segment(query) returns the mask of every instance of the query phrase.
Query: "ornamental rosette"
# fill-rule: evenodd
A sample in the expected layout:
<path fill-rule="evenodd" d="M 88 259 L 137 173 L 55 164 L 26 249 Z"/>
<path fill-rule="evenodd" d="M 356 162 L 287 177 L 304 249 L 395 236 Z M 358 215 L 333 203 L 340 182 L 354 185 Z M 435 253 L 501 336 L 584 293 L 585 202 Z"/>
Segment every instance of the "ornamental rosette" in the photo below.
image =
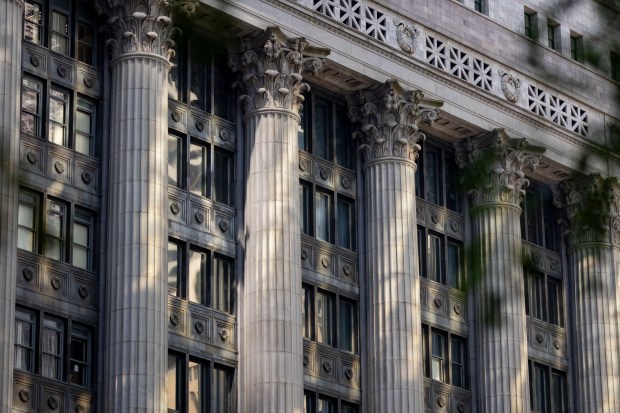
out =
<path fill-rule="evenodd" d="M 508 203 L 519 206 L 523 201 L 525 194 L 525 188 L 529 185 L 529 181 L 525 176 L 525 171 L 535 171 L 545 150 L 543 147 L 532 145 L 525 139 L 512 138 L 507 135 L 503 129 L 496 129 L 472 138 L 467 138 L 455 143 L 456 155 L 456 162 L 463 171 L 462 176 L 462 183 L 468 191 L 471 202 L 474 207 L 487 204 Z"/>
<path fill-rule="evenodd" d="M 359 139 L 361 151 L 364 163 L 386 158 L 400 158 L 415 163 L 420 149 L 418 142 L 425 140 L 425 135 L 420 131 L 419 126 L 424 123 L 432 126 L 438 114 L 438 109 L 444 102 L 426 99 L 420 90 L 406 90 L 395 80 L 389 80 L 384 83 L 355 93 L 347 96 L 349 107 L 349 116 L 352 122 L 361 122 L 361 129 L 353 134 L 353 139 Z"/>
<path fill-rule="evenodd" d="M 106 28 L 108 33 L 107 48 L 112 58 L 131 53 L 148 53 L 157 54 L 169 60 L 174 54 L 175 41 L 171 38 L 181 31 L 172 25 L 172 14 L 185 14 L 189 15 L 194 12 L 198 5 L 198 1 L 188 0 L 96 0 L 96 7 L 99 14 L 108 17 Z"/>
<path fill-rule="evenodd" d="M 568 228 L 566 233 L 570 247 L 588 243 L 613 243 L 613 245 L 620 245 L 620 184 L 615 177 L 604 178 L 599 174 L 592 174 L 561 183 L 554 197 L 554 205 L 564 210 L 567 218 Z"/>
<path fill-rule="evenodd" d="M 311 47 L 305 38 L 287 38 L 278 27 L 269 27 L 257 36 L 249 36 L 242 38 L 239 50 L 229 56 L 228 63 L 232 70 L 241 74 L 241 81 L 235 82 L 234 87 L 241 89 L 240 99 L 244 104 L 247 113 L 263 109 L 283 109 L 292 111 L 297 115 L 301 109 L 303 101 L 302 92 L 309 91 L 309 86 L 302 82 L 303 78 L 302 73 L 308 72 L 316 75 L 321 68 L 329 50 L 324 48 Z"/>

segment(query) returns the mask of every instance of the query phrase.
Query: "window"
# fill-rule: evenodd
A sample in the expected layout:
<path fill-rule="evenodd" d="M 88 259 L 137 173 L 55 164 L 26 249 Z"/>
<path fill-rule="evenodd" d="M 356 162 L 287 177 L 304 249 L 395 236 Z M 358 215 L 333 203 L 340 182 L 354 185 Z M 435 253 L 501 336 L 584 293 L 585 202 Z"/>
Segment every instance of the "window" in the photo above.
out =
<path fill-rule="evenodd" d="M 316 94 L 305 95 L 306 100 L 300 115 L 302 120 L 298 130 L 299 149 L 348 169 L 354 170 L 356 157 L 355 149 L 356 143 L 352 140 L 350 126 L 345 105 L 337 103 L 325 96 Z"/>
<path fill-rule="evenodd" d="M 234 259 L 209 251 L 193 245 L 189 245 L 178 240 L 170 239 L 168 243 L 168 294 L 212 308 L 216 310 L 232 314 L 233 310 L 234 284 Z"/>
<path fill-rule="evenodd" d="M 486 14 L 487 13 L 486 6 L 486 1 L 484 0 L 474 0 L 474 8 L 477 12 Z"/>
<path fill-rule="evenodd" d="M 537 413 L 563 413 L 568 411 L 567 382 L 566 373 L 556 369 L 530 360 L 528 364 L 529 366 L 529 376 L 531 408 L 532 412 Z"/>
<path fill-rule="evenodd" d="M 89 328 L 55 316 L 47 313 L 34 311 L 20 306 L 16 306 L 15 319 L 15 338 L 14 345 L 15 351 L 14 368 L 54 380 L 61 381 L 67 380 L 72 384 L 87 387 L 91 386 L 93 343 L 92 334 Z M 67 337 L 67 329 L 69 325 L 69 334 Z M 68 344 L 66 338 L 70 336 Z"/>
<path fill-rule="evenodd" d="M 571 32 L 570 37 L 570 48 L 571 58 L 579 62 L 583 63 L 584 59 L 583 42 L 583 37 L 579 34 Z"/>
<path fill-rule="evenodd" d="M 28 76 L 23 76 L 22 83 L 20 129 L 21 133 L 35 137 L 44 138 L 55 144 L 71 148 L 80 153 L 89 156 L 95 156 L 96 150 L 96 104 L 91 100 L 68 90 L 53 85 L 48 88 L 47 105 L 43 105 L 44 82 Z M 74 107 L 73 102 L 75 102 L 75 122 L 71 123 L 72 112 Z M 44 126 L 42 120 L 47 109 L 47 121 Z"/>
<path fill-rule="evenodd" d="M 356 224 L 355 220 L 356 212 L 354 200 L 343 195 L 305 181 L 300 181 L 299 190 L 301 207 L 300 216 L 300 228 L 302 233 L 310 236 L 314 236 L 319 240 L 337 245 L 342 248 L 356 250 Z"/>
<path fill-rule="evenodd" d="M 234 205 L 233 188 L 234 176 L 233 171 L 234 166 L 233 153 L 215 146 L 213 151 L 212 146 L 205 142 L 195 139 L 191 139 L 188 146 L 186 138 L 169 133 L 168 138 L 168 184 L 183 189 L 187 189 L 193 194 L 204 197 L 212 197 L 213 201 L 229 205 Z M 186 157 L 188 164 L 185 168 L 185 154 L 190 154 Z"/>
<path fill-rule="evenodd" d="M 620 82 L 620 54 L 613 51 L 610 51 L 611 71 L 611 79 Z"/>
<path fill-rule="evenodd" d="M 304 390 L 304 413 L 358 413 L 358 405 L 332 397 L 321 394 L 317 394 L 308 390 Z"/>
<path fill-rule="evenodd" d="M 92 2 L 85 0 L 52 0 L 45 1 L 27 0 L 25 4 L 24 27 L 24 39 L 32 43 L 48 47 L 53 52 L 70 57 L 75 57 L 81 62 L 91 65 L 95 64 L 96 52 L 96 32 L 94 28 L 97 18 Z"/>
<path fill-rule="evenodd" d="M 459 189 L 459 180 L 460 172 L 454 160 L 455 157 L 453 152 L 427 142 L 423 142 L 418 161 L 418 171 L 415 175 L 416 191 L 416 196 L 437 205 L 444 206 L 449 209 L 456 212 L 462 212 L 462 202 Z"/>
<path fill-rule="evenodd" d="M 166 380 L 167 402 L 168 411 L 194 413 L 229 413 L 233 411 L 233 390 L 232 383 L 234 372 L 232 368 L 216 364 L 184 354 L 170 351 L 168 356 Z"/>
<path fill-rule="evenodd" d="M 18 224 L 18 248 L 33 253 L 43 253 L 46 257 L 63 262 L 70 262 L 74 267 L 90 270 L 95 269 L 94 258 L 94 213 L 82 208 L 77 207 L 58 199 L 47 197 L 45 201 L 45 213 L 42 215 L 39 207 L 42 203 L 43 195 L 22 188 L 19 195 Z M 40 228 L 44 228 L 46 230 L 41 234 Z"/>
<path fill-rule="evenodd" d="M 357 305 L 355 301 L 303 283 L 302 307 L 303 335 L 306 339 L 337 348 L 343 351 L 354 353 L 358 352 L 358 321 Z"/>
<path fill-rule="evenodd" d="M 547 38 L 548 40 L 547 44 L 549 48 L 556 50 L 560 50 L 559 37 L 559 28 L 560 26 L 556 23 L 548 19 L 547 26 Z"/>
<path fill-rule="evenodd" d="M 553 276 L 534 271 L 526 271 L 525 288 L 526 314 L 534 318 L 556 325 L 560 327 L 564 327 L 564 306 L 562 280 Z"/>
<path fill-rule="evenodd" d="M 186 103 L 193 107 L 234 122 L 236 106 L 236 94 L 232 91 L 230 86 L 234 81 L 234 77 L 227 64 L 227 53 L 225 49 L 207 40 L 196 41 L 181 39 L 179 43 L 178 54 L 171 59 L 171 68 L 168 79 L 168 94 L 169 98 Z"/>
<path fill-rule="evenodd" d="M 537 13 L 531 10 L 526 8 L 524 12 L 524 32 L 525 36 L 537 40 Z"/>
<path fill-rule="evenodd" d="M 462 257 L 463 251 L 461 242 L 445 236 L 442 234 L 429 230 L 424 227 L 418 227 L 418 251 L 420 274 L 424 278 L 455 288 L 461 288 L 463 283 L 462 264 Z"/>
<path fill-rule="evenodd" d="M 434 380 L 462 388 L 468 389 L 467 350 L 467 340 L 461 337 L 427 325 L 422 325 L 424 375 Z"/>
<path fill-rule="evenodd" d="M 562 239 L 560 228 L 558 224 L 560 217 L 559 211 L 553 204 L 551 191 L 548 187 L 544 187 L 533 182 L 527 190 L 521 220 L 522 237 L 527 241 L 555 252 L 560 252 Z"/>

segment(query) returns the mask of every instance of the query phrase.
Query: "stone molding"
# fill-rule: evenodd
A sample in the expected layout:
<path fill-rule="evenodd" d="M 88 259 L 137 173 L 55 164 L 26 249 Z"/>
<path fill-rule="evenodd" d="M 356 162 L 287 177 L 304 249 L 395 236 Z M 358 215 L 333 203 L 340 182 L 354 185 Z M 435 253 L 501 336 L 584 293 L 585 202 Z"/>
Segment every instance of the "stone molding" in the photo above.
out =
<path fill-rule="evenodd" d="M 530 184 L 524 172 L 528 170 L 532 172 L 537 168 L 545 148 L 532 145 L 524 138 L 512 138 L 502 129 L 495 129 L 473 138 L 468 138 L 455 142 L 456 156 L 456 161 L 461 169 L 465 169 L 462 180 L 474 207 L 486 204 L 503 203 L 511 203 L 519 207 L 525 196 L 525 188 Z"/>
<path fill-rule="evenodd" d="M 421 146 L 417 143 L 424 140 L 425 136 L 419 129 L 419 125 L 424 123 L 432 126 L 438 114 L 438 109 L 444 103 L 438 100 L 424 99 L 423 93 L 419 90 L 406 90 L 395 80 L 391 79 L 383 83 L 347 96 L 349 107 L 349 116 L 352 122 L 361 122 L 361 130 L 353 133 L 353 139 L 359 139 L 364 164 L 387 158 L 399 158 L 415 164 Z"/>
<path fill-rule="evenodd" d="M 248 36 L 241 39 L 240 49 L 229 56 L 228 63 L 233 72 L 241 72 L 241 80 L 235 83 L 234 87 L 239 87 L 242 92 L 240 99 L 243 103 L 247 114 L 262 109 L 279 109 L 288 110 L 298 114 L 302 106 L 303 100 L 302 92 L 309 91 L 309 85 L 303 82 L 302 73 L 309 72 L 315 75 L 320 71 L 326 57 L 329 53 L 329 49 L 310 46 L 305 38 L 289 38 L 277 27 L 271 26 L 256 36 Z"/>
<path fill-rule="evenodd" d="M 592 242 L 601 243 L 611 243 L 615 245 L 620 245 L 620 183 L 616 177 L 603 178 L 600 174 L 593 174 L 566 181 L 564 181 L 554 188 L 554 203 L 556 207 L 563 209 L 567 218 L 567 225 L 568 229 L 566 233 L 570 247 Z"/>
<path fill-rule="evenodd" d="M 131 53 L 144 53 L 155 54 L 168 59 L 174 56 L 174 49 L 175 43 L 172 37 L 181 30 L 172 25 L 172 14 L 181 12 L 188 16 L 192 14 L 198 5 L 198 1 L 188 0 L 97 0 L 95 6 L 99 14 L 108 16 L 106 28 L 109 38 L 106 45 L 112 59 Z"/>

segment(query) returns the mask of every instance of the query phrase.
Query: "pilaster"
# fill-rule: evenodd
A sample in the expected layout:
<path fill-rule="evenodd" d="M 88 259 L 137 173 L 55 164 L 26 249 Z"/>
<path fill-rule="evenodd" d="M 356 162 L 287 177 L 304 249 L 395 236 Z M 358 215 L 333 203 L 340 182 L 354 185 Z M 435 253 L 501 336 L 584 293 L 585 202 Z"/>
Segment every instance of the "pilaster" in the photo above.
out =
<path fill-rule="evenodd" d="M 111 76 L 109 170 L 109 215 L 106 286 L 106 324 L 104 358 L 104 412 L 166 412 L 166 383 L 168 334 L 166 262 L 167 240 L 167 75 L 169 68 L 168 57 L 173 53 L 171 5 L 178 3 L 152 0 L 132 1 L 109 0 L 97 2 L 99 12 L 108 16 L 109 47 Z"/>
<path fill-rule="evenodd" d="M 523 267 L 521 248 L 520 206 L 529 182 L 525 177 L 525 171 L 535 169 L 545 149 L 528 144 L 527 140 L 510 138 L 503 130 L 497 129 L 476 138 L 463 140 L 456 144 L 458 166 L 464 169 L 464 185 L 468 189 L 472 206 L 471 211 L 473 234 L 472 259 L 480 274 L 469 274 L 477 280 L 474 289 L 476 317 L 478 322 L 476 329 L 476 346 L 478 350 L 478 360 L 479 400 L 480 412 L 498 412 L 525 413 L 530 411 L 527 356 L 527 343 Z"/>
<path fill-rule="evenodd" d="M 617 362 L 619 354 L 618 306 L 619 286 L 617 275 L 620 270 L 620 185 L 615 177 L 605 179 L 598 175 L 591 175 L 571 181 L 563 182 L 561 186 L 562 190 L 555 199 L 557 206 L 564 208 L 568 219 L 569 228 L 567 232 L 569 245 L 568 254 L 569 267 L 573 278 L 572 295 L 574 306 L 575 350 L 576 384 L 578 405 L 576 410 L 580 412 L 614 412 L 620 410 L 620 368 Z"/>
<path fill-rule="evenodd" d="M 14 339 L 17 243 L 18 193 L 18 174 L 20 115 L 21 67 L 21 49 L 24 2 L 20 0 L 0 0 L 0 206 L 0 329 L 2 333 L 0 339 L 0 413 L 8 413 L 12 411 L 14 348 Z"/>
<path fill-rule="evenodd" d="M 299 112 L 303 99 L 301 92 L 310 88 L 302 80 L 302 72 L 317 73 L 328 50 L 310 47 L 304 38 L 287 38 L 277 27 L 270 27 L 258 36 L 243 38 L 240 50 L 228 58 L 232 70 L 241 74 L 240 87 L 245 110 L 246 171 L 245 226 L 246 245 L 244 275 L 241 281 L 243 309 L 239 315 L 240 351 L 238 396 L 240 400 L 239 410 L 248 413 L 301 413 L 303 409 L 303 363 L 301 303 L 302 299 L 301 246 L 299 222 L 298 127 L 300 121 Z"/>
<path fill-rule="evenodd" d="M 364 162 L 366 226 L 366 258 L 368 302 L 367 351 L 364 363 L 367 367 L 369 413 L 424 412 L 424 406 L 420 298 L 419 269 L 417 250 L 415 183 L 416 160 L 420 149 L 419 141 L 425 138 L 418 125 L 423 122 L 431 124 L 436 117 L 440 102 L 424 100 L 421 91 L 405 91 L 396 81 L 390 81 L 348 97 L 350 107 L 349 112 L 352 121 L 361 123 L 361 129 L 354 136 L 358 139 Z"/>

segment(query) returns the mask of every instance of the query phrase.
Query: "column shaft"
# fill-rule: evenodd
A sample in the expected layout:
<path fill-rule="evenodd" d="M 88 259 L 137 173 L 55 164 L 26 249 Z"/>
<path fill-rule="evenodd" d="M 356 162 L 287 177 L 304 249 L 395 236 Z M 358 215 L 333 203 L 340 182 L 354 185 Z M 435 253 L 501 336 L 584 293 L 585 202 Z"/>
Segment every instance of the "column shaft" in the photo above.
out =
<path fill-rule="evenodd" d="M 529 412 L 529 391 L 528 382 L 526 321 L 524 291 L 523 268 L 521 249 L 520 207 L 510 204 L 491 204 L 475 208 L 472 212 L 474 235 L 474 253 L 480 264 L 480 284 L 476 294 L 476 311 L 479 323 L 477 336 L 478 372 L 481 392 L 480 405 L 480 412 Z"/>
<path fill-rule="evenodd" d="M 585 413 L 616 412 L 620 410 L 620 368 L 618 364 L 618 325 L 616 301 L 616 273 L 612 267 L 612 247 L 601 243 L 590 243 L 580 244 L 569 250 L 569 260 L 573 277 L 574 317 L 576 336 L 575 357 L 577 369 L 576 374 L 578 397 L 578 411 Z"/>
<path fill-rule="evenodd" d="M 246 116 L 247 186 L 245 209 L 246 243 L 244 283 L 243 288 L 244 314 L 240 318 L 240 330 L 242 337 L 240 348 L 240 370 L 242 377 L 242 385 L 239 389 L 242 412 L 302 413 L 303 407 L 303 384 L 301 298 L 301 278 L 299 212 L 299 192 L 297 136 L 299 117 L 289 110 L 263 110 Z"/>
<path fill-rule="evenodd" d="M 18 201 L 18 171 L 20 115 L 21 55 L 22 30 L 24 2 L 16 0 L 0 0 L 0 275 L 0 346 L 0 413 L 7 413 L 12 411 L 14 341 L 15 294 L 16 286 L 15 278 L 16 268 L 17 235 Z"/>
<path fill-rule="evenodd" d="M 401 159 L 388 159 L 370 163 L 365 166 L 366 212 L 366 256 L 368 279 L 368 386 L 370 405 L 369 411 L 375 413 L 423 412 L 423 376 L 421 342 L 420 288 L 418 273 L 414 163 Z"/>
<path fill-rule="evenodd" d="M 167 312 L 166 252 L 167 248 L 167 96 L 166 88 L 167 61 L 159 56 L 138 53 L 122 56 L 111 63 L 112 77 L 110 143 L 110 166 L 108 267 L 106 296 L 105 403 L 104 412 L 162 412 L 166 410 L 166 395 L 165 388 L 168 327 Z"/>

